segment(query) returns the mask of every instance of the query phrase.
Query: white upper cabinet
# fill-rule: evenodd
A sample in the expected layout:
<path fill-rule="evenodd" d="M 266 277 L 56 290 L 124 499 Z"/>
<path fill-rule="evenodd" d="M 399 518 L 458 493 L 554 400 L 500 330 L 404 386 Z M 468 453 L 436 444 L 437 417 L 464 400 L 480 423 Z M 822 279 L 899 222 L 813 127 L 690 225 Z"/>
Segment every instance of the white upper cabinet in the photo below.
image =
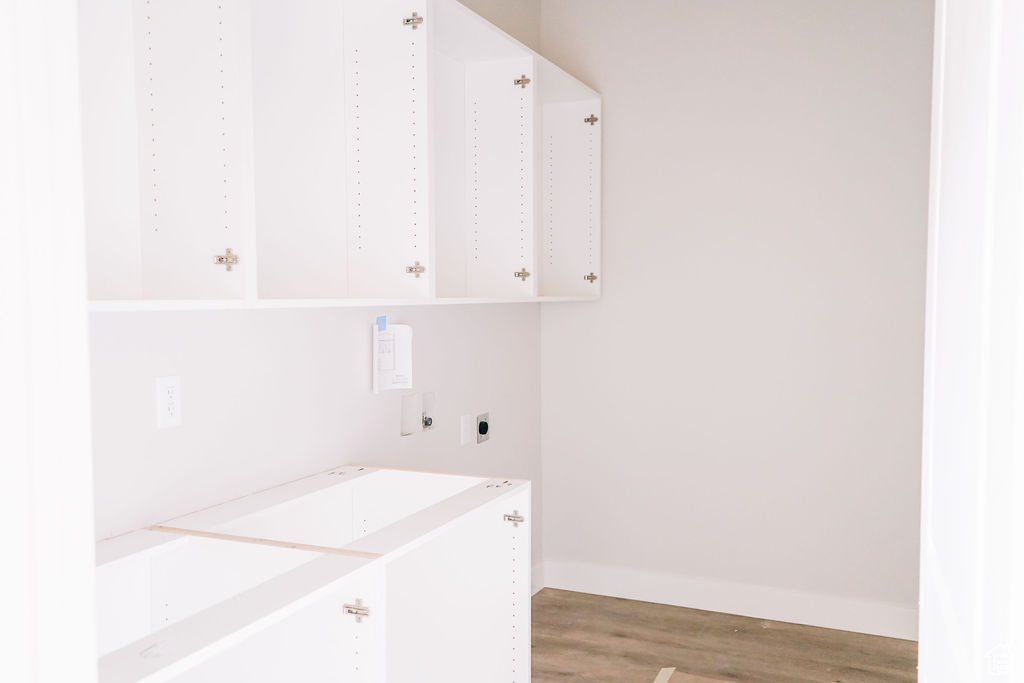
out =
<path fill-rule="evenodd" d="M 91 298 L 135 301 L 133 309 L 152 299 L 240 301 L 256 305 L 287 305 L 282 302 L 394 300 L 425 302 L 456 299 L 528 300 L 538 297 L 597 297 L 600 289 L 600 96 L 453 0 L 97 0 L 81 7 L 84 150 Z"/>
<path fill-rule="evenodd" d="M 431 40 L 432 140 L 435 149 L 432 163 L 438 264 L 438 296 L 529 297 L 537 295 L 534 236 L 534 145 L 536 76 L 535 54 L 456 2 L 444 0 L 430 1 L 427 30 Z"/>
<path fill-rule="evenodd" d="M 541 220 L 539 227 L 540 294 L 547 296 L 598 296 L 600 292 L 601 176 L 601 101 L 598 95 L 546 60 L 540 59 L 538 135 L 540 164 L 539 203 Z"/>
<path fill-rule="evenodd" d="M 253 139 L 255 182 L 255 235 L 259 251 L 258 296 L 265 298 L 348 297 L 349 269 L 347 253 L 349 196 L 348 165 L 350 154 L 346 121 L 348 106 L 343 45 L 343 10 L 339 0 L 251 0 Z"/>
<path fill-rule="evenodd" d="M 428 114 L 428 33 L 418 24 L 403 25 L 403 18 L 423 17 L 426 12 L 426 1 L 345 0 L 343 31 L 348 161 L 349 291 L 350 296 L 398 298 L 431 296 L 432 292 L 429 173 L 430 136 Z"/>

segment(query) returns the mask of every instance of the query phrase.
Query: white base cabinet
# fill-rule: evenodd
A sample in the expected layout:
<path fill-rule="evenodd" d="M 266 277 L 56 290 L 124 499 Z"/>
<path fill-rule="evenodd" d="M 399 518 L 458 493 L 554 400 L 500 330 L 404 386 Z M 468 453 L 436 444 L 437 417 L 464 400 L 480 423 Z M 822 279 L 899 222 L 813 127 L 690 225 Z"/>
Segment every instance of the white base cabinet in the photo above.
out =
<path fill-rule="evenodd" d="M 453 0 L 104 0 L 82 4 L 82 83 L 91 297 L 96 300 L 375 300 L 595 298 L 600 292 L 600 95 Z"/>
<path fill-rule="evenodd" d="M 99 543 L 96 551 L 101 683 L 145 681 L 278 683 L 282 681 L 376 683 L 478 683 L 482 681 L 530 681 L 530 483 L 356 467 L 342 467 Z"/>

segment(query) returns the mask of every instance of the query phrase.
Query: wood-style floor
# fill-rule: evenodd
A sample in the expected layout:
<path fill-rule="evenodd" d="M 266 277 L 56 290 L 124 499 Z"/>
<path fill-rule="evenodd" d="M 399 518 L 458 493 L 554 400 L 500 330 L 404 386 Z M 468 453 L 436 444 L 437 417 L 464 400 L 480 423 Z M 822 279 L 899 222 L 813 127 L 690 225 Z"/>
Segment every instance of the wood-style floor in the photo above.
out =
<path fill-rule="evenodd" d="M 676 668 L 670 683 L 708 683 L 718 681 L 770 682 L 877 683 L 892 681 L 916 681 L 917 646 L 915 642 L 670 606 L 544 588 L 533 599 L 533 683 L 565 682 L 653 683 L 663 668 Z"/>

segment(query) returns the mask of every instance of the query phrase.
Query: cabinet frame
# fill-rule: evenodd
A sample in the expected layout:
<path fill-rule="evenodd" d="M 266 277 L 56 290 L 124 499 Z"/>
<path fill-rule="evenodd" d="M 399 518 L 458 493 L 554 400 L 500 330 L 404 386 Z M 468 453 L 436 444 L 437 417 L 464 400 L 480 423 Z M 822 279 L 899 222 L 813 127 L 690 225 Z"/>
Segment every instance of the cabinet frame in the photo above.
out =
<path fill-rule="evenodd" d="M 228 0 L 212 5 L 201 0 L 134 0 L 126 6 L 98 2 L 84 7 L 90 29 L 110 31 L 110 41 L 90 40 L 83 55 L 84 127 L 102 143 L 85 149 L 86 176 L 94 175 L 87 198 L 91 311 L 281 308 L 591 300 L 600 296 L 600 95 L 454 0 L 299 0 L 286 6 L 262 0 Z M 135 230 L 125 220 L 134 211 L 138 215 Z M 111 69 L 128 60 L 134 68 Z M 99 158 L 113 148 L 116 158 Z"/>

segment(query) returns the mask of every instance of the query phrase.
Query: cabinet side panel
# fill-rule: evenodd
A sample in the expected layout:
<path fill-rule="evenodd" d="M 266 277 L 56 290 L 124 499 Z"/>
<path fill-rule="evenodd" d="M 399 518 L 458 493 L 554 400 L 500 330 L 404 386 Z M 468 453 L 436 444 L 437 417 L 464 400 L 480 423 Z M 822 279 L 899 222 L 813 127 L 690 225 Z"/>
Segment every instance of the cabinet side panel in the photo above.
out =
<path fill-rule="evenodd" d="M 131 6 L 118 0 L 95 0 L 79 4 L 79 43 L 81 87 L 84 206 L 87 233 L 88 285 L 90 299 L 138 298 L 141 294 L 138 177 L 139 162 L 136 118 L 134 30 Z"/>
<path fill-rule="evenodd" d="M 150 566 L 151 601 L 150 606 L 151 630 L 156 631 L 208 608 L 315 558 L 315 554 L 305 551 L 232 541 L 191 537 L 184 544 L 173 550 L 153 555 Z"/>
<path fill-rule="evenodd" d="M 523 297 L 536 295 L 534 240 L 534 73 L 532 57 L 467 64 L 466 103 L 468 198 L 467 245 L 467 295 L 475 297 Z M 524 76 L 532 81 L 525 87 L 515 85 L 515 81 Z M 525 279 L 515 275 L 526 271 Z"/>
<path fill-rule="evenodd" d="M 529 491 L 505 502 L 488 505 L 453 522 L 443 533 L 410 553 L 390 562 L 387 570 L 388 680 L 427 683 L 478 683 L 482 681 L 509 681 L 524 683 L 530 680 L 530 526 Z M 516 526 L 502 518 L 505 513 L 523 514 L 525 521 Z"/>
<path fill-rule="evenodd" d="M 201 0 L 135 0 L 136 94 L 138 118 L 140 173 L 139 183 L 143 294 L 144 298 L 241 298 L 246 292 L 246 269 L 255 265 L 250 260 L 252 185 L 250 158 L 251 134 L 248 80 L 248 13 L 242 0 L 223 0 L 217 4 Z M 229 247 L 241 260 L 229 271 L 213 261 Z"/>
<path fill-rule="evenodd" d="M 478 484 L 479 480 L 475 478 L 393 470 L 386 470 L 373 473 L 352 482 L 353 500 L 353 534 L 357 537 L 372 533 L 458 493 Z"/>
<path fill-rule="evenodd" d="M 601 129 L 600 102 L 595 100 L 548 104 L 543 107 L 541 182 L 541 293 L 550 296 L 596 296 L 600 295 L 601 169 Z M 586 120 L 592 117 L 598 119 L 592 124 Z"/>
<path fill-rule="evenodd" d="M 315 493 L 309 494 L 233 520 L 218 527 L 200 530 L 218 532 L 248 537 L 262 538 L 292 543 L 299 543 L 329 547 L 340 547 L 352 541 L 356 536 L 353 518 L 353 487 L 335 486 Z"/>
<path fill-rule="evenodd" d="M 415 11 L 421 18 L 425 13 L 426 0 L 406 2 L 348 0 L 344 6 L 344 25 L 349 215 L 349 295 L 356 297 L 412 297 L 429 295 L 432 273 L 429 238 L 427 100 L 427 30 L 402 24 Z M 419 265 L 423 273 L 407 273 L 405 268 Z"/>
<path fill-rule="evenodd" d="M 341 5 L 331 0 L 293 0 L 285 4 L 275 0 L 252 0 L 254 156 L 256 232 L 260 248 L 259 295 L 266 298 L 321 297 L 344 297 L 347 293 L 347 224 L 345 112 Z"/>
<path fill-rule="evenodd" d="M 438 51 L 431 50 L 431 82 L 432 182 L 434 202 L 434 232 L 436 252 L 436 294 L 441 297 L 466 296 L 466 225 L 467 215 L 466 142 L 465 69 L 463 64 Z"/>
<path fill-rule="evenodd" d="M 150 605 L 150 569 L 148 556 L 140 554 L 96 567 L 97 620 L 98 654 L 102 656 L 149 634 L 152 620 Z"/>

